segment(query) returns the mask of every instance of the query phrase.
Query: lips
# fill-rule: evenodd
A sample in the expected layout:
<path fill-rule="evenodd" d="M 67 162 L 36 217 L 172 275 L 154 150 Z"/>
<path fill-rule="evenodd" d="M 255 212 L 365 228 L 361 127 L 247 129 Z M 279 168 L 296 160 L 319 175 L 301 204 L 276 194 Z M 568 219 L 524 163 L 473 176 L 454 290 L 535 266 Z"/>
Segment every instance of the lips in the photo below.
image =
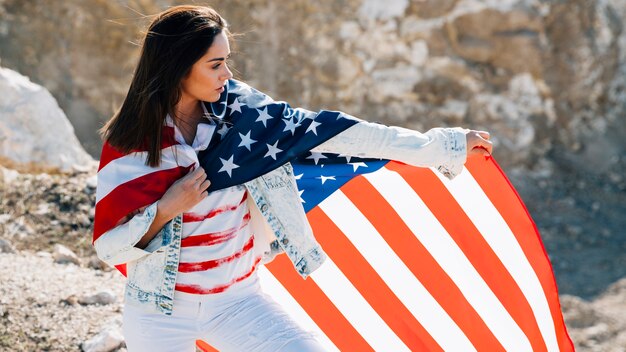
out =
<path fill-rule="evenodd" d="M 224 91 L 224 86 L 221 87 L 217 89 L 215 90 L 220 93 Z"/>

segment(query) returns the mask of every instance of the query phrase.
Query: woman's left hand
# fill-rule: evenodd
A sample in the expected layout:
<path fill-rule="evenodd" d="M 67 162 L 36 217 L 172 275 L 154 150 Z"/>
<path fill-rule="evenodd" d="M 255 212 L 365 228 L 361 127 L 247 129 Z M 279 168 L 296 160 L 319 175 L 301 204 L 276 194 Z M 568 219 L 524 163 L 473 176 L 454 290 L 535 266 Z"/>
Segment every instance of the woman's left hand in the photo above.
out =
<path fill-rule="evenodd" d="M 488 132 L 484 131 L 469 130 L 466 134 L 467 146 L 467 156 L 468 158 L 474 155 L 482 155 L 487 157 L 491 155 L 493 147 L 492 142 L 488 139 L 490 139 L 490 135 Z"/>

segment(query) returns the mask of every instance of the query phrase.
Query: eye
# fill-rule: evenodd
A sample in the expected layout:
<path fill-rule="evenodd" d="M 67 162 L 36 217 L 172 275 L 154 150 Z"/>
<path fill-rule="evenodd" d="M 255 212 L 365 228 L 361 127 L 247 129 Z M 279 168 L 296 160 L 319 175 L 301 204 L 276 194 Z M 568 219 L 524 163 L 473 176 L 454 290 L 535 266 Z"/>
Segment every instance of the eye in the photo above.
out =
<path fill-rule="evenodd" d="M 222 63 L 220 63 L 213 65 L 212 68 L 213 69 L 215 70 L 219 68 L 221 64 Z"/>

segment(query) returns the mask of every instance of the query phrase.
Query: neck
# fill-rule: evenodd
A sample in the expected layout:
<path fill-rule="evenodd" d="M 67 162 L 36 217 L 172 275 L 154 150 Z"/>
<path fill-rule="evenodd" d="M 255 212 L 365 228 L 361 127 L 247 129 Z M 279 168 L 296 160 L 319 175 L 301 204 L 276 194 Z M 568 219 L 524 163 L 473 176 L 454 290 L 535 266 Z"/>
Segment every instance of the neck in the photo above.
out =
<path fill-rule="evenodd" d="M 178 103 L 176 104 L 175 109 L 176 118 L 185 121 L 189 122 L 198 121 L 202 114 L 203 109 L 200 105 L 200 101 L 197 99 L 190 98 L 183 95 Z"/>

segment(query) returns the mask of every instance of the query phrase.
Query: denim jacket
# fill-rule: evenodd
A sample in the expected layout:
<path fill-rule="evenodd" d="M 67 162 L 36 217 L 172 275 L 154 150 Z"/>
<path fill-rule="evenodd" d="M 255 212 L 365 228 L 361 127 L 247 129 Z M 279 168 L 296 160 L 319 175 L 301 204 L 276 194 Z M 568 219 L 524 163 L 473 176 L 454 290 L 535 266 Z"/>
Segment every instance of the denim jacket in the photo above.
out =
<path fill-rule="evenodd" d="M 178 215 L 164 226 L 144 250 L 134 246 L 148 230 L 156 216 L 157 201 L 125 223 L 107 232 L 95 241 L 94 246 L 99 258 L 110 265 L 127 264 L 126 302 L 143 308 L 148 311 L 159 312 L 168 315 L 172 314 L 174 291 L 180 254 L 182 227 L 182 214 Z M 245 184 L 251 216 L 252 231 L 256 234 L 254 246 L 255 250 L 262 258 L 262 263 L 270 262 L 278 253 L 285 252 L 300 275 L 305 278 L 324 263 L 326 255 L 316 240 L 300 202 L 292 166 L 288 163 Z M 312 150 L 361 157 L 390 159 L 421 167 L 435 167 L 448 178 L 452 178 L 462 171 L 466 156 L 466 143 L 465 130 L 458 128 L 434 128 L 423 134 L 412 130 L 361 121 Z"/>

